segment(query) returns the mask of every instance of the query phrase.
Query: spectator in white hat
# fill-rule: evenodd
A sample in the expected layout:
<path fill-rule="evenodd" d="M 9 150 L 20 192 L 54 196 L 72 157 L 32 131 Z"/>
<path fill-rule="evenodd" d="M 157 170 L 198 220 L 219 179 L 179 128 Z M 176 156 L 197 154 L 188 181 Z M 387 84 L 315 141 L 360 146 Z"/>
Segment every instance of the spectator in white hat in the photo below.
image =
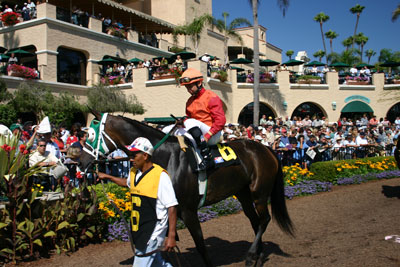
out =
<path fill-rule="evenodd" d="M 178 205 L 175 195 L 171 180 L 167 172 L 160 166 L 152 162 L 153 147 L 150 141 L 143 137 L 138 137 L 131 145 L 126 147 L 133 155 L 133 168 L 131 168 L 128 179 L 120 178 L 103 173 L 98 173 L 99 179 L 108 179 L 121 186 L 130 188 L 132 199 L 132 233 L 136 249 L 136 255 L 142 255 L 156 250 L 164 245 L 164 250 L 171 251 L 176 245 L 175 237 L 176 233 L 177 210 L 176 206 Z M 133 266 L 172 266 L 162 258 L 159 251 L 149 256 L 143 257 L 135 257 Z M 167 231 L 168 229 L 168 237 L 164 241 Z"/>

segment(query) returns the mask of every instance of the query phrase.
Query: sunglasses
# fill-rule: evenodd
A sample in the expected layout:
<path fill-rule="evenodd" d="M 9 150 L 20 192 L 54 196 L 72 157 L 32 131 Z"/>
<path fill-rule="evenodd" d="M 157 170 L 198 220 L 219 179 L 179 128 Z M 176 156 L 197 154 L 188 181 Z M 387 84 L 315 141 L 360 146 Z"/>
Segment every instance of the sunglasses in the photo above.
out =
<path fill-rule="evenodd" d="M 192 81 L 193 80 L 198 79 L 203 77 L 201 76 L 192 78 L 187 77 L 183 77 L 179 79 L 179 82 L 182 83 L 188 83 Z"/>
<path fill-rule="evenodd" d="M 38 147 L 46 147 L 46 145 L 38 145 Z"/>

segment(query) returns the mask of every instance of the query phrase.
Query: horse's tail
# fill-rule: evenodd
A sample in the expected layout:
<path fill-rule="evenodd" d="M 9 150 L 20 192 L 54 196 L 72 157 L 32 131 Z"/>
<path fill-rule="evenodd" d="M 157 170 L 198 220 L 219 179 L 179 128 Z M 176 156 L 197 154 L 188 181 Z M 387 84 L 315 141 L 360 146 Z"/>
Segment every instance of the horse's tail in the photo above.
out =
<path fill-rule="evenodd" d="M 282 167 L 280 162 L 278 159 L 278 173 L 277 173 L 273 189 L 271 195 L 271 208 L 273 217 L 275 218 L 280 228 L 285 232 L 290 235 L 294 237 L 295 230 L 291 220 L 288 213 L 285 200 L 284 187 Z"/>

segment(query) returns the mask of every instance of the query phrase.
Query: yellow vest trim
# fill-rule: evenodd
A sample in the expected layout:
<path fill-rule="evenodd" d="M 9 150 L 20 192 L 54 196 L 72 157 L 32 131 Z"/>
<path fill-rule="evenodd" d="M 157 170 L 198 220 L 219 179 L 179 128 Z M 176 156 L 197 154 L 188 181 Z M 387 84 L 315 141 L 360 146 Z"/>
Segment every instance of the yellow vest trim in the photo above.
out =
<path fill-rule="evenodd" d="M 144 176 L 135 187 L 135 180 L 137 171 L 138 170 L 133 167 L 131 168 L 130 173 L 130 190 L 131 194 L 139 195 L 157 199 L 159 183 L 161 172 L 165 172 L 168 173 L 163 168 L 156 164 L 153 164 L 153 169 Z"/>

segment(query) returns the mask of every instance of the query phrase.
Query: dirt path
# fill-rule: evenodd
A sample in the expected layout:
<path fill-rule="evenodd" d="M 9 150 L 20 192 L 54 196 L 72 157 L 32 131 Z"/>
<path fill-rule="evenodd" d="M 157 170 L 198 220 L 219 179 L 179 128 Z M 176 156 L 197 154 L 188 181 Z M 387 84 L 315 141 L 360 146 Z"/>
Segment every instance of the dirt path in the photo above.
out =
<path fill-rule="evenodd" d="M 263 238 L 266 256 L 264 266 L 400 266 L 400 244 L 383 240 L 388 235 L 400 235 L 400 178 L 391 180 L 375 181 L 359 185 L 334 187 L 332 192 L 322 193 L 312 196 L 296 198 L 287 202 L 289 213 L 297 229 L 297 235 L 295 239 L 289 237 L 281 232 L 275 222 L 271 222 Z M 214 263 L 218 266 L 243 266 L 245 254 L 251 243 L 254 236 L 249 223 L 245 215 L 241 213 L 212 220 L 202 224 L 207 246 Z M 129 243 L 113 242 L 99 245 L 93 245 L 83 248 L 69 256 L 63 255 L 41 260 L 36 262 L 21 264 L 24 266 L 59 267 L 78 266 L 132 266 L 132 253 Z M 178 244 L 182 252 L 180 258 L 183 266 L 202 266 L 201 259 L 195 249 L 194 244 L 187 230 L 178 231 L 181 240 Z M 388 186 L 385 192 L 395 191 L 395 197 L 385 196 L 382 192 L 382 186 Z"/>

